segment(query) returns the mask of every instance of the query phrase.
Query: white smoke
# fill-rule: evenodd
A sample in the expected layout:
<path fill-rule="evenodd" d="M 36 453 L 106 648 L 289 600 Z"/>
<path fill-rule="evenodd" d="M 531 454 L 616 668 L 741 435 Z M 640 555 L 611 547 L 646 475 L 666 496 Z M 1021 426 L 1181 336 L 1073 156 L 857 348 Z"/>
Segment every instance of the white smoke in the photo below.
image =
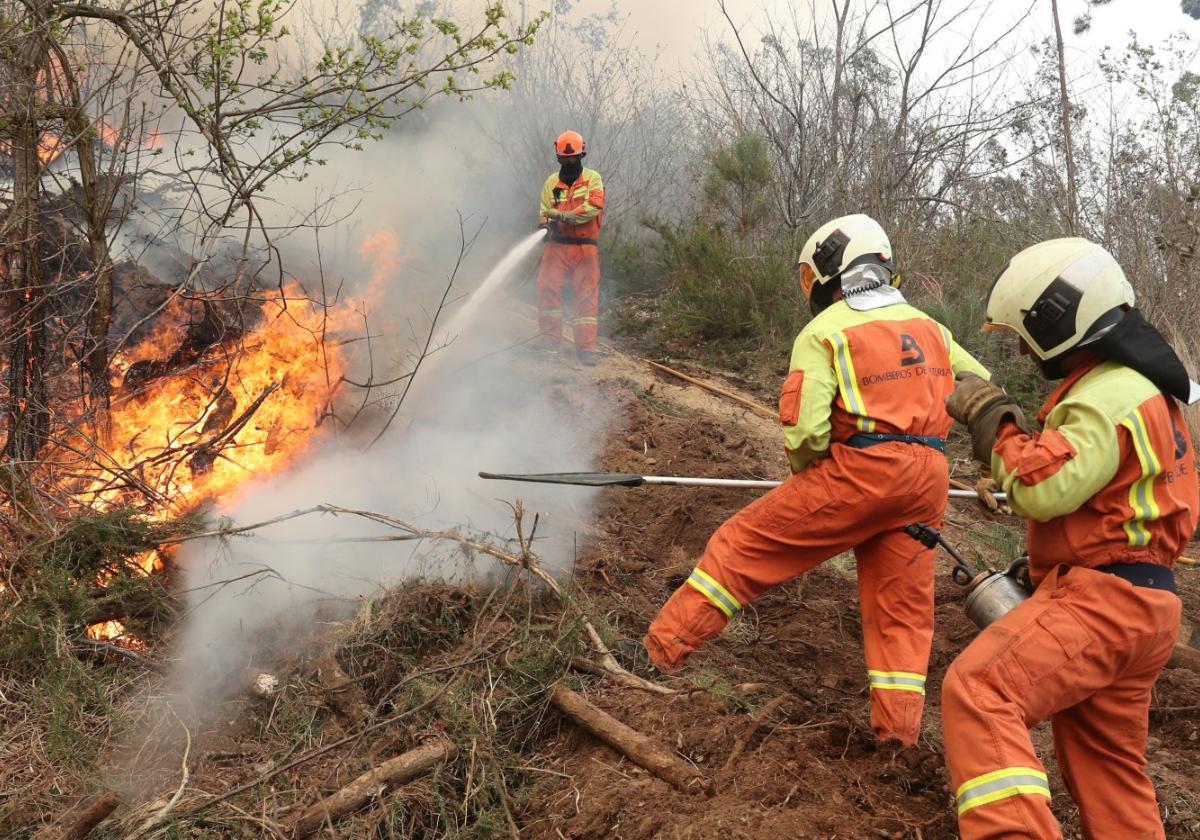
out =
<path fill-rule="evenodd" d="M 391 515 L 428 529 L 466 528 L 503 537 L 514 537 L 514 519 L 507 500 L 523 499 L 530 515 L 539 514 L 537 550 L 553 571 L 570 571 L 578 533 L 589 516 L 594 490 L 487 482 L 476 477 L 480 470 L 531 472 L 592 468 L 602 442 L 609 416 L 590 370 L 576 366 L 567 342 L 562 358 L 547 360 L 530 352 L 537 331 L 534 308 L 514 304 L 514 297 L 533 298 L 527 282 L 535 271 L 540 238 L 535 229 L 539 185 L 505 185 L 477 143 L 461 145 L 466 115 L 453 113 L 426 127 L 392 139 L 368 154 L 337 160 L 338 177 L 358 204 L 354 220 L 328 232 L 319 263 L 328 285 L 345 282 L 352 294 L 371 274 L 357 253 L 364 240 L 381 231 L 392 231 L 400 241 L 400 263 L 369 320 L 375 337 L 374 377 L 378 382 L 404 373 L 457 258 L 462 238 L 482 228 L 456 279 L 452 299 L 435 332 L 439 349 L 424 361 L 394 421 L 374 446 L 363 448 L 373 434 L 329 435 L 290 472 L 247 484 L 212 510 L 212 519 L 240 527 L 325 503 Z M 462 580 L 495 572 L 489 558 L 470 558 L 457 548 L 420 542 L 377 542 L 370 539 L 395 532 L 359 517 L 313 514 L 255 530 L 250 536 L 189 542 L 175 559 L 185 571 L 190 604 L 176 659 L 178 697 L 212 701 L 212 691 L 269 650 L 278 653 L 295 622 L 307 622 L 320 609 L 412 578 Z M 315 272 L 315 254 L 300 241 L 287 245 L 293 261 Z M 386 401 L 367 418 L 376 431 L 395 401 Z M 303 207 L 296 186 L 279 206 Z M 358 378 L 367 378 L 360 349 Z"/>

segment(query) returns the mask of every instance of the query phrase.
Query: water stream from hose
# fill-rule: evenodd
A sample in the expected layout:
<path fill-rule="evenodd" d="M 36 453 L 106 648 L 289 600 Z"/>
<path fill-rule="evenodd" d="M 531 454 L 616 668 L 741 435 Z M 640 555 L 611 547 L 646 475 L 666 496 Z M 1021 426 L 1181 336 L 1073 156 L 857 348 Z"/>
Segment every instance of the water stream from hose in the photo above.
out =
<path fill-rule="evenodd" d="M 511 248 L 497 263 L 478 288 L 472 292 L 446 325 L 445 332 L 447 338 L 452 339 L 464 331 L 479 311 L 481 306 L 502 286 L 504 281 L 544 239 L 545 235 L 543 231 L 537 230 Z"/>

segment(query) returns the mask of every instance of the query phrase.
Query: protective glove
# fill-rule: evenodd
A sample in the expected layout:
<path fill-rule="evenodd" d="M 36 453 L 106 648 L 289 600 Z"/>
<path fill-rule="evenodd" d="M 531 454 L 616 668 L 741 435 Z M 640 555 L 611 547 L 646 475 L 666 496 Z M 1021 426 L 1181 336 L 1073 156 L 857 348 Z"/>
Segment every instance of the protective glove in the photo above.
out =
<path fill-rule="evenodd" d="M 544 216 L 545 219 L 558 219 L 561 215 L 561 211 L 552 208 L 545 211 Z"/>
<path fill-rule="evenodd" d="M 1012 510 L 1007 503 L 1003 503 L 996 499 L 994 494 L 1000 491 L 1000 487 L 986 469 L 975 485 L 975 491 L 980 501 L 993 513 L 1012 514 Z"/>
<path fill-rule="evenodd" d="M 571 225 L 578 225 L 584 223 L 584 219 L 580 218 L 579 214 L 573 211 L 557 211 L 557 218 L 560 222 Z"/>
<path fill-rule="evenodd" d="M 963 371 L 957 375 L 955 391 L 946 399 L 946 411 L 956 420 L 967 425 L 972 438 L 974 458 L 986 465 L 991 464 L 991 454 L 995 444 L 1000 424 L 1007 419 L 1013 419 L 1022 430 L 1028 432 L 1029 427 L 1019 406 L 999 387 L 973 373 Z"/>

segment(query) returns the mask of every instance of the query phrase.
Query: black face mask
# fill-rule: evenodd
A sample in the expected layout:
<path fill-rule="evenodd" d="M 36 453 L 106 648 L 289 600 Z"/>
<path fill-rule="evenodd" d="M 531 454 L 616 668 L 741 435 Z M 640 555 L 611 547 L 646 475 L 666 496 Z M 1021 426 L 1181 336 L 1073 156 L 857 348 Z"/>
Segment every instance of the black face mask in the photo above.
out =
<path fill-rule="evenodd" d="M 583 167 L 581 157 L 560 158 L 560 179 L 568 185 L 573 184 L 576 179 L 581 175 Z"/>
<path fill-rule="evenodd" d="M 1160 332 L 1146 320 L 1138 309 L 1129 309 L 1115 326 L 1100 338 L 1082 348 L 1105 360 L 1116 362 L 1136 370 L 1156 385 L 1162 391 L 1187 404 L 1191 389 L 1191 382 L 1188 372 L 1176 353 Z M 1048 378 L 1056 379 L 1064 376 L 1060 364 L 1062 357 L 1043 362 L 1042 367 Z"/>

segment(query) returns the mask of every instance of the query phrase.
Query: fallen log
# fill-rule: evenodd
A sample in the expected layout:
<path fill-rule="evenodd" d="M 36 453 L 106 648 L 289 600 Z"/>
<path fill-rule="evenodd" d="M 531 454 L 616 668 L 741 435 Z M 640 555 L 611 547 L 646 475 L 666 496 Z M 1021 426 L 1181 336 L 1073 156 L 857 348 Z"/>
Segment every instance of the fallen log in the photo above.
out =
<path fill-rule="evenodd" d="M 695 768 L 680 759 L 672 752 L 647 736 L 628 726 L 592 704 L 579 694 L 561 685 L 551 692 L 550 701 L 555 707 L 583 729 L 637 764 L 683 792 L 709 792 L 712 784 Z"/>
<path fill-rule="evenodd" d="M 94 797 L 62 817 L 53 824 L 42 829 L 34 834 L 32 840 L 80 840 L 85 837 L 114 811 L 120 803 L 116 796 L 110 793 L 105 793 Z"/>
<path fill-rule="evenodd" d="M 440 763 L 452 760 L 458 753 L 456 745 L 446 741 L 435 741 L 423 745 L 386 761 L 362 774 L 341 789 L 306 809 L 291 823 L 290 836 L 295 840 L 309 836 L 318 830 L 328 821 L 334 821 L 357 810 L 388 787 L 404 784 L 428 772 Z"/>

